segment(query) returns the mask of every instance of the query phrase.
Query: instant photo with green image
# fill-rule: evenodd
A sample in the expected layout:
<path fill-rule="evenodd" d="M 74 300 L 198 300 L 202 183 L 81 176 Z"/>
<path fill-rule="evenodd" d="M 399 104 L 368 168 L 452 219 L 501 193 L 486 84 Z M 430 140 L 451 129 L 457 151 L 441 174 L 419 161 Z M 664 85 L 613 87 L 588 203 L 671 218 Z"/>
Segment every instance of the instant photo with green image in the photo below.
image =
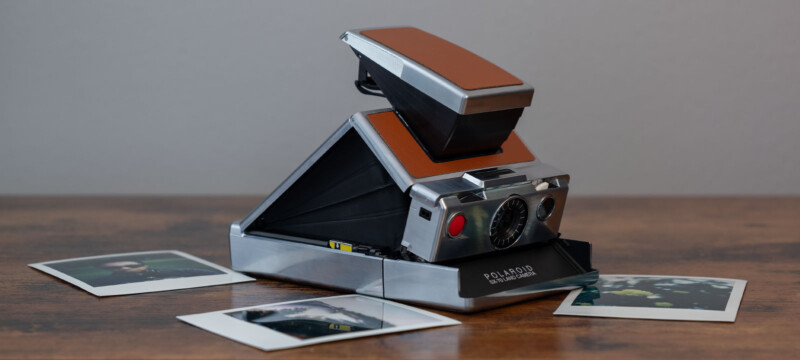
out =
<path fill-rule="evenodd" d="M 68 259 L 29 264 L 33 268 L 60 279 L 97 296 L 115 296 L 193 288 L 251 281 L 255 279 L 177 250 L 157 250 L 150 251 L 112 254 Z"/>
<path fill-rule="evenodd" d="M 647 277 L 603 277 L 595 285 L 586 287 L 575 299 L 571 305 L 576 306 L 616 306 L 691 309 L 724 311 L 734 285 L 733 281 L 717 279 L 671 278 Z"/>
<path fill-rule="evenodd" d="M 171 252 L 160 252 L 162 253 L 133 254 L 48 264 L 50 267 L 95 287 L 114 285 L 163 279 L 225 274 L 221 271 Z"/>
<path fill-rule="evenodd" d="M 598 282 L 585 288 L 573 290 L 553 314 L 560 315 L 670 320 L 703 321 L 717 321 L 734 322 L 747 282 L 739 279 L 709 278 L 686 276 L 637 275 L 600 275 Z"/>

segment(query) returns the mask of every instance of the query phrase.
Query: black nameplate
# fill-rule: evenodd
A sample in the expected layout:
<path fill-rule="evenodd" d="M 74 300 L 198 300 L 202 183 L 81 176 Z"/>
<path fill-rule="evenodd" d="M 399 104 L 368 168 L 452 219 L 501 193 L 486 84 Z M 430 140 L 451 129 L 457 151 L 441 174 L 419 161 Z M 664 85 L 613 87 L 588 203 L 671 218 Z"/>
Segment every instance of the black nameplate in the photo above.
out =
<path fill-rule="evenodd" d="M 554 242 L 520 250 L 514 250 L 488 257 L 482 257 L 451 265 L 459 269 L 460 284 L 459 295 L 464 298 L 474 298 L 497 293 L 526 286 L 584 273 L 580 267 L 562 251 L 556 248 L 560 245 Z"/>

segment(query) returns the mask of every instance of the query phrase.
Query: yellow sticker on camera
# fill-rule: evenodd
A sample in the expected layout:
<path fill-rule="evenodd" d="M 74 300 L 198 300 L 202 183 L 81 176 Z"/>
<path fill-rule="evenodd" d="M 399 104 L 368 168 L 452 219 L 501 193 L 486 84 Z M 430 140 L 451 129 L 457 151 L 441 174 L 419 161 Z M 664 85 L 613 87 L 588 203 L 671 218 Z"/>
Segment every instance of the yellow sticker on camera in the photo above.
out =
<path fill-rule="evenodd" d="M 349 252 L 352 252 L 352 245 L 350 244 L 332 240 L 329 241 L 329 246 L 330 248 Z"/>

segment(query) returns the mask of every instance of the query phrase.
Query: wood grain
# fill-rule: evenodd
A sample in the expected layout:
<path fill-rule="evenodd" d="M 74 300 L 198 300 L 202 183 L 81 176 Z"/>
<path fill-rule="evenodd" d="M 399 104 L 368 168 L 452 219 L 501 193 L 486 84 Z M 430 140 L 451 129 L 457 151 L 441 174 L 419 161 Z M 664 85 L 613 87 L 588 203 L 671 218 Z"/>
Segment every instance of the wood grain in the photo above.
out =
<path fill-rule="evenodd" d="M 800 198 L 570 198 L 562 228 L 564 236 L 594 243 L 595 266 L 603 273 L 682 275 L 738 278 L 749 280 L 736 323 L 713 323 L 614 319 L 552 316 L 564 294 L 470 315 L 436 312 L 464 322 L 459 326 L 373 337 L 267 353 L 234 342 L 177 321 L 174 316 L 259 304 L 332 295 L 336 292 L 269 280 L 250 283 L 100 299 L 61 281 L 27 267 L 28 263 L 109 253 L 163 249 L 182 250 L 228 267 L 227 233 L 229 223 L 244 216 L 261 201 L 260 197 L 0 197 L 0 274 L 0 358 L 95 358 L 118 359 L 145 358 L 522 358 L 800 358 Z"/>

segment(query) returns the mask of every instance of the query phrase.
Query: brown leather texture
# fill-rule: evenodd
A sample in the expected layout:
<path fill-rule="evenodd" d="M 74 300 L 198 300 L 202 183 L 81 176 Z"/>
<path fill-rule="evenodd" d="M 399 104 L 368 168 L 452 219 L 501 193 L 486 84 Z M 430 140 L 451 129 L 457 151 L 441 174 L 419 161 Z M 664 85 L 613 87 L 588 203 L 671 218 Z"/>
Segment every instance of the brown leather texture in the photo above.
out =
<path fill-rule="evenodd" d="M 522 84 L 521 80 L 496 65 L 477 55 L 455 44 L 414 27 L 401 27 L 397 28 L 391 28 L 364 30 L 360 33 L 409 58 L 430 69 L 465 90 L 473 90 Z"/>
<path fill-rule="evenodd" d="M 388 111 L 368 115 L 367 118 L 381 137 L 412 177 L 419 178 L 492 167 L 516 163 L 535 161 L 534 156 L 516 134 L 513 130 L 507 140 L 502 144 L 502 153 L 437 163 L 431 160 L 394 112 Z"/>

